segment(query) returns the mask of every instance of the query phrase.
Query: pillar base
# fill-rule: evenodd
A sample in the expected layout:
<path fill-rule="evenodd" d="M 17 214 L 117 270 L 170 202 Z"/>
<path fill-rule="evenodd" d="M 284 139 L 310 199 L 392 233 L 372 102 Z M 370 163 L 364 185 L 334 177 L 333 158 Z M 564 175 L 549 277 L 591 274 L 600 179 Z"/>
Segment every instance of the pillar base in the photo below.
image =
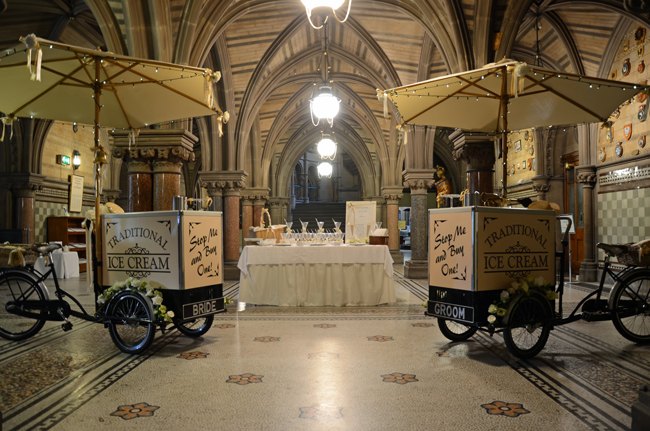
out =
<path fill-rule="evenodd" d="M 395 264 L 400 264 L 404 263 L 404 259 L 403 254 L 399 251 L 401 250 L 389 250 Z"/>
<path fill-rule="evenodd" d="M 235 280 L 235 281 L 240 279 L 240 271 L 236 264 L 239 263 L 235 261 L 233 262 L 224 262 L 224 280 Z"/>
<path fill-rule="evenodd" d="M 428 261 L 424 260 L 409 260 L 404 263 L 404 277 L 412 279 L 428 279 Z"/>
<path fill-rule="evenodd" d="M 580 276 L 580 280 L 586 282 L 594 282 L 598 281 L 598 266 L 596 262 L 592 262 L 582 261 L 579 272 Z"/>

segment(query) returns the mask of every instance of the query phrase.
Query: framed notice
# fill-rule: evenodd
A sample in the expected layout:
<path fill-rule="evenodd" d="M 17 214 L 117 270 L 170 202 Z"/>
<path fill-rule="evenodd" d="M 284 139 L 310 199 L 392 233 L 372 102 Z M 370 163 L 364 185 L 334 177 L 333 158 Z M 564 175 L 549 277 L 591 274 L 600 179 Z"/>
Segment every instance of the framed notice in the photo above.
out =
<path fill-rule="evenodd" d="M 70 178 L 69 206 L 69 212 L 73 213 L 74 212 L 79 214 L 82 210 L 83 190 L 84 184 L 84 177 L 77 175 L 71 175 Z"/>
<path fill-rule="evenodd" d="M 559 219 L 562 235 L 565 232 L 570 221 L 569 234 L 575 234 L 575 226 L 573 216 L 572 214 L 561 214 Z"/>
<path fill-rule="evenodd" d="M 348 201 L 346 204 L 346 228 L 345 239 L 346 243 L 367 243 L 371 232 L 374 228 L 376 221 L 376 201 Z"/>

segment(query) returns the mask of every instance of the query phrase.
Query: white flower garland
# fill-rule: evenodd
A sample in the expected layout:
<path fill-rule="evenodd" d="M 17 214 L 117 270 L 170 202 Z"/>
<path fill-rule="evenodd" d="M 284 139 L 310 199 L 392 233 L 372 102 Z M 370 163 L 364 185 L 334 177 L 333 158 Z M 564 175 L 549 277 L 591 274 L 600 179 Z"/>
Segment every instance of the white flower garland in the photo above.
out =
<path fill-rule="evenodd" d="M 105 290 L 98 296 L 97 302 L 100 306 L 108 303 L 111 298 L 116 294 L 124 290 L 131 290 L 139 292 L 150 298 L 152 302 L 154 310 L 154 316 L 157 320 L 171 323 L 174 316 L 175 316 L 173 311 L 167 309 L 165 305 L 163 305 L 163 297 L 161 292 L 155 289 L 145 280 L 129 277 L 126 280 L 114 283 L 113 285 Z"/>
<path fill-rule="evenodd" d="M 556 299 L 555 287 L 552 283 L 548 283 L 543 277 L 538 277 L 534 278 L 530 277 L 528 278 L 512 282 L 511 287 L 500 292 L 499 300 L 491 304 L 488 308 L 488 314 L 487 321 L 489 325 L 494 325 L 498 319 L 506 316 L 508 312 L 509 303 L 515 296 L 522 295 L 529 295 L 531 290 L 537 291 L 549 301 Z"/>

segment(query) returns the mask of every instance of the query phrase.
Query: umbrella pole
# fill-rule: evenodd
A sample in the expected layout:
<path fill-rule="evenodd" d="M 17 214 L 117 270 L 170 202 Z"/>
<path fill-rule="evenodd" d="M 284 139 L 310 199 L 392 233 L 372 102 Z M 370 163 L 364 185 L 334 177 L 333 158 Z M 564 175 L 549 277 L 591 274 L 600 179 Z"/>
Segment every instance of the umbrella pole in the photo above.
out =
<path fill-rule="evenodd" d="M 503 75 L 501 93 L 502 94 L 501 101 L 501 110 L 503 118 L 502 139 L 501 145 L 502 161 L 502 197 L 507 198 L 507 163 L 508 147 L 507 143 L 508 125 L 508 100 L 509 100 L 507 80 L 507 68 L 503 68 Z"/>
<path fill-rule="evenodd" d="M 100 59 L 95 57 L 95 81 L 93 85 L 95 107 L 94 118 L 94 145 L 95 157 L 94 161 L 95 177 L 95 222 L 94 226 L 95 232 L 95 238 L 93 262 L 94 278 L 95 289 L 100 288 L 102 279 L 100 272 L 99 258 L 101 255 L 101 244 L 100 199 L 102 166 L 106 161 L 106 155 L 100 144 L 100 127 L 99 123 L 101 106 L 100 101 L 101 93 L 100 70 Z"/>

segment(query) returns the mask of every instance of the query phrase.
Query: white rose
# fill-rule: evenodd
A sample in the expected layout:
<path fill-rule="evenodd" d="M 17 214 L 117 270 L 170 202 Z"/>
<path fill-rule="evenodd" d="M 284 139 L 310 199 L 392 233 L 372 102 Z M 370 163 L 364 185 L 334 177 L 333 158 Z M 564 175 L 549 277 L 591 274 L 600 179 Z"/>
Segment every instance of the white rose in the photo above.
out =
<path fill-rule="evenodd" d="M 487 318 L 488 323 L 492 324 L 496 322 L 496 316 L 493 315 L 489 315 Z"/>
<path fill-rule="evenodd" d="M 500 296 L 500 300 L 503 302 L 507 302 L 510 296 L 509 292 L 506 290 L 502 291 L 501 290 Z"/>
<path fill-rule="evenodd" d="M 161 305 L 163 301 L 163 300 L 162 296 L 155 296 L 152 300 L 153 304 L 156 305 Z"/>
<path fill-rule="evenodd" d="M 168 317 L 172 318 L 176 317 L 175 316 L 174 312 L 170 310 L 171 311 L 167 311 L 167 313 L 166 313 Z"/>

